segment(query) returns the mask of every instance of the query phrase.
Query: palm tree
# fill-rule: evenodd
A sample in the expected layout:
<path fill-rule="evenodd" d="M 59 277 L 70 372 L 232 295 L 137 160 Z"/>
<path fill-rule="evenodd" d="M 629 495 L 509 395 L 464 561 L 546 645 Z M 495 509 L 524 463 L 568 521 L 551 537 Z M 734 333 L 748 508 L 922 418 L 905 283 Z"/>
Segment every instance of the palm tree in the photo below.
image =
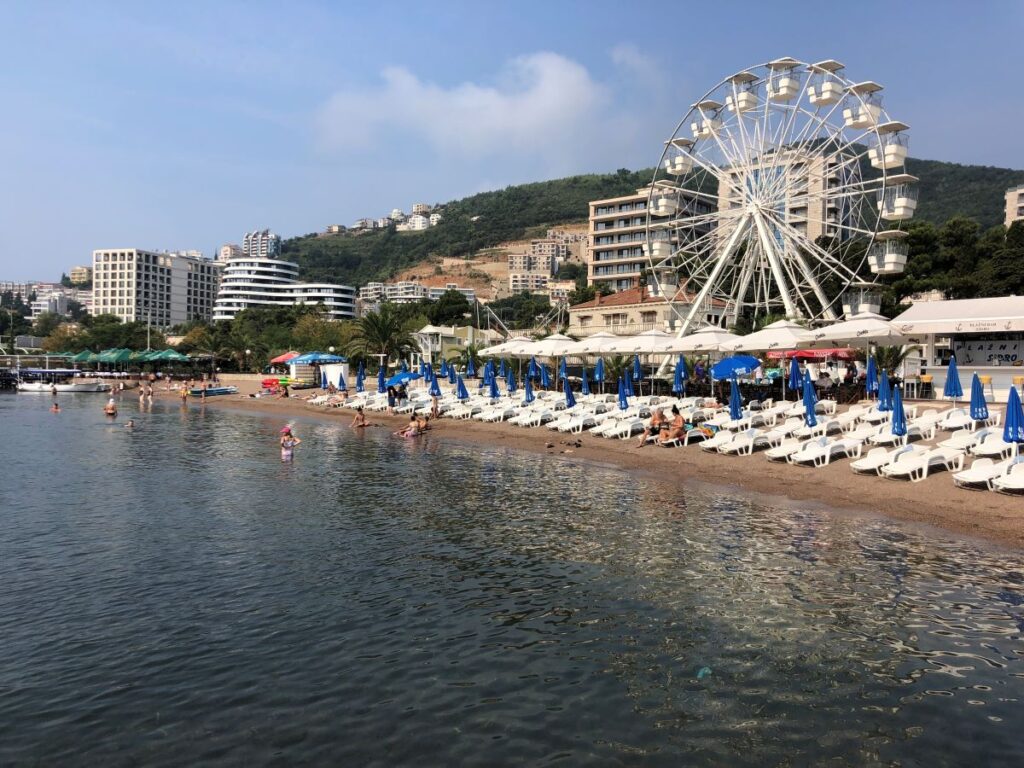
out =
<path fill-rule="evenodd" d="M 447 358 L 448 362 L 453 363 L 465 369 L 468 365 L 471 358 L 476 365 L 480 361 L 479 351 L 482 347 L 476 344 L 468 344 L 459 351 L 450 353 Z"/>
<path fill-rule="evenodd" d="M 369 312 L 358 321 L 347 351 L 352 355 L 386 355 L 388 359 L 410 350 L 418 350 L 418 346 L 410 331 L 404 325 L 401 318 L 391 305 L 385 304 L 376 312 Z"/>
<path fill-rule="evenodd" d="M 874 355 L 879 371 L 886 371 L 890 377 L 894 375 L 895 371 L 899 369 L 908 355 L 918 347 L 914 346 L 880 346 L 876 348 Z"/>

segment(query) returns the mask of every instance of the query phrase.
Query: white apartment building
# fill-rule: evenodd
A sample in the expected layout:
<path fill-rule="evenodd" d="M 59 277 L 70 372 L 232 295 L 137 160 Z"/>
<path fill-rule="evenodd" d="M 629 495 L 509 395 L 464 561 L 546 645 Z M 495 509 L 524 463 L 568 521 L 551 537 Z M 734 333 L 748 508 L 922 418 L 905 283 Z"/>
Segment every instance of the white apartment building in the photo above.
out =
<path fill-rule="evenodd" d="M 57 291 L 53 291 L 38 296 L 30 305 L 31 314 L 32 320 L 44 313 L 48 313 L 63 316 L 67 316 L 68 312 L 68 297 L 65 293 Z"/>
<path fill-rule="evenodd" d="M 400 209 L 396 208 L 392 210 L 389 216 L 390 220 L 396 222 L 403 222 L 406 218 L 405 213 Z"/>
<path fill-rule="evenodd" d="M 648 188 L 642 188 L 632 195 L 590 202 L 587 257 L 588 285 L 608 285 L 614 292 L 639 286 L 641 273 L 651 265 L 643 249 L 646 238 Z M 697 215 L 713 212 L 714 207 L 703 200 L 690 195 L 686 205 Z"/>
<path fill-rule="evenodd" d="M 430 222 L 427 216 L 420 214 L 415 214 L 410 216 L 407 221 L 408 229 L 413 230 L 425 230 L 430 226 Z"/>
<path fill-rule="evenodd" d="M 244 234 L 242 247 L 243 255 L 248 257 L 273 258 L 280 256 L 281 250 L 281 238 L 268 229 L 264 229 Z"/>
<path fill-rule="evenodd" d="M 429 226 L 434 226 L 438 225 L 443 218 L 443 214 L 436 212 L 429 214 Z"/>
<path fill-rule="evenodd" d="M 1006 190 L 1005 197 L 1005 219 L 1004 224 L 1008 229 L 1015 221 L 1024 220 L 1024 184 L 1019 186 Z"/>
<path fill-rule="evenodd" d="M 279 259 L 244 257 L 226 263 L 213 311 L 213 320 L 232 320 L 239 311 L 250 308 L 266 308 L 320 303 L 331 321 L 355 318 L 355 289 L 349 286 L 327 283 L 304 283 L 299 281 L 299 267 L 295 263 Z"/>
<path fill-rule="evenodd" d="M 547 287 L 547 291 L 549 298 L 552 303 L 567 301 L 571 293 L 575 291 L 576 287 L 575 281 L 571 280 L 549 280 Z"/>
<path fill-rule="evenodd" d="M 126 322 L 148 322 L 157 327 L 165 328 L 193 320 L 207 320 L 211 317 L 222 265 L 206 258 L 196 251 L 180 252 L 158 252 L 132 248 L 128 249 L 100 249 L 93 252 L 93 315 L 114 314 Z"/>
<path fill-rule="evenodd" d="M 535 292 L 546 292 L 551 278 L 550 273 L 532 272 L 509 272 L 509 291 L 514 294 L 524 291 Z"/>
<path fill-rule="evenodd" d="M 413 203 L 411 210 L 412 215 L 429 215 L 431 208 L 428 204 L 420 203 Z"/>
<path fill-rule="evenodd" d="M 231 259 L 241 257 L 244 253 L 242 247 L 237 244 L 223 244 L 218 250 L 216 260 L 219 262 L 225 262 Z"/>
<path fill-rule="evenodd" d="M 378 305 L 383 302 L 399 304 L 414 303 L 423 300 L 436 301 L 448 291 L 456 291 L 463 294 L 471 304 L 476 301 L 475 289 L 461 287 L 454 283 L 449 283 L 442 287 L 428 287 L 414 281 L 400 281 L 395 283 L 388 284 L 379 282 L 370 282 L 359 289 L 359 300 L 367 305 Z"/>

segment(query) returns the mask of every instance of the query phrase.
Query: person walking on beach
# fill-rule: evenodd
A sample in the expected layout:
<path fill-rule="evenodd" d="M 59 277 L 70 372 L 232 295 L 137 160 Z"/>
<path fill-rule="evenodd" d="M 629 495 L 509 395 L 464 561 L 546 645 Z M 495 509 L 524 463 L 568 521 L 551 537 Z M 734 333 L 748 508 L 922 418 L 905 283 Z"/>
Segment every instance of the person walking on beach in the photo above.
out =
<path fill-rule="evenodd" d="M 387 413 L 390 415 L 394 415 L 394 410 L 397 400 L 397 392 L 394 386 L 387 386 L 387 400 L 388 408 Z"/>
<path fill-rule="evenodd" d="M 281 451 L 281 461 L 287 462 L 292 460 L 294 448 L 302 442 L 297 436 L 293 434 L 289 426 L 285 426 L 281 431 L 280 443 Z"/>

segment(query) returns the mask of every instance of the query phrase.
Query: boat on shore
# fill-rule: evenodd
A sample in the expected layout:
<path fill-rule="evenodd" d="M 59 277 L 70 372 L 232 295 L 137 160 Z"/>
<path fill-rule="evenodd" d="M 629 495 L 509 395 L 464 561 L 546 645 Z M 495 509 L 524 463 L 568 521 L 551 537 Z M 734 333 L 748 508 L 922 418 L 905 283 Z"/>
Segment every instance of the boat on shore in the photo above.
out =
<path fill-rule="evenodd" d="M 98 393 L 109 392 L 111 388 L 110 384 L 96 379 L 85 379 L 79 377 L 80 372 L 74 369 L 21 369 L 18 373 L 16 388 L 19 392 L 56 393 Z"/>
<path fill-rule="evenodd" d="M 193 388 L 189 391 L 192 396 L 200 397 L 204 396 L 204 391 L 206 397 L 224 395 L 237 394 L 239 390 L 234 386 L 220 386 L 218 387 L 209 387 L 204 390 L 201 388 Z"/>

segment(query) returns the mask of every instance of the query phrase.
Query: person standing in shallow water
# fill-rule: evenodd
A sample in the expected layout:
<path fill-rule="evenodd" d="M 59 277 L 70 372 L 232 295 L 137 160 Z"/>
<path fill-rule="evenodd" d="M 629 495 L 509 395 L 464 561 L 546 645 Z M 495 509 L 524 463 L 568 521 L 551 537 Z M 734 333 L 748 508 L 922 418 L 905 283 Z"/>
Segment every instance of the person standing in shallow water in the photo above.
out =
<path fill-rule="evenodd" d="M 293 460 L 294 448 L 301 443 L 301 440 L 293 434 L 290 427 L 286 426 L 281 431 L 280 443 L 281 451 L 281 460 L 285 462 Z"/>

